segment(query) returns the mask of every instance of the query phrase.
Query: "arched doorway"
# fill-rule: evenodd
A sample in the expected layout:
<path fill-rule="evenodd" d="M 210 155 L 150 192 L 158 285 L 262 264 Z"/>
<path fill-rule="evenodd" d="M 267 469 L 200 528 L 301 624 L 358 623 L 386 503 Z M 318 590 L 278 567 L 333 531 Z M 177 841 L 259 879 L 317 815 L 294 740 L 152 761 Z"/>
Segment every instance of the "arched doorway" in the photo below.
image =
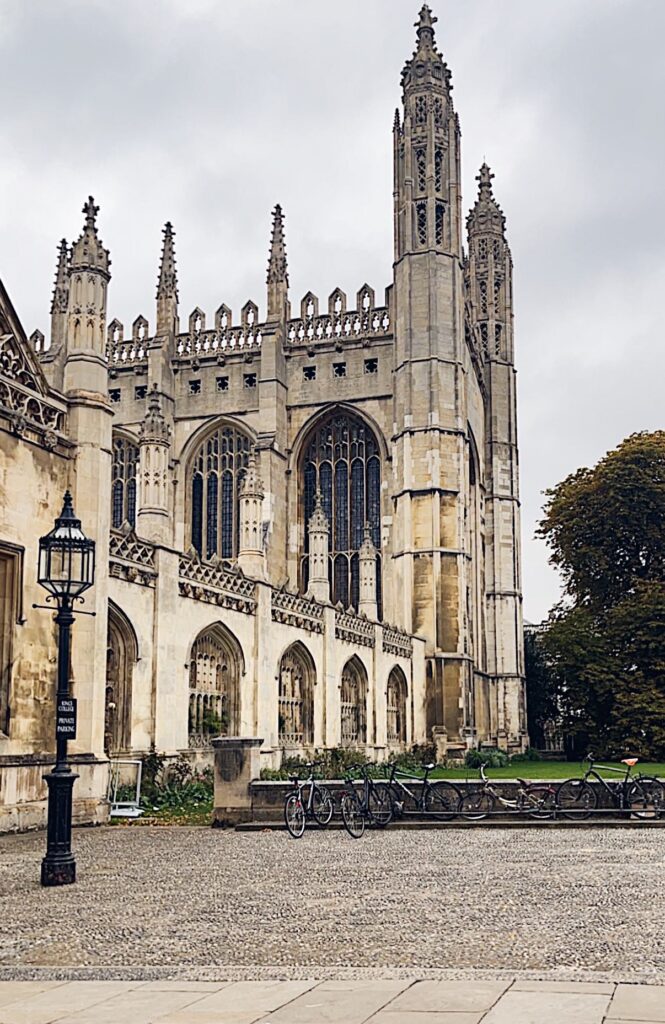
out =
<path fill-rule="evenodd" d="M 192 645 L 189 663 L 189 722 L 188 727 L 190 747 L 208 747 L 213 736 L 235 734 L 239 728 L 239 707 L 240 679 L 245 667 L 242 650 L 236 638 L 220 623 L 216 623 L 201 632 Z"/>
<path fill-rule="evenodd" d="M 313 659 L 303 644 L 298 642 L 288 648 L 280 660 L 278 685 L 278 742 L 281 747 L 297 747 L 311 745 L 314 740 L 314 685 L 317 678 Z"/>
<path fill-rule="evenodd" d="M 406 743 L 407 736 L 406 721 L 406 708 L 407 684 L 403 671 L 396 665 L 388 677 L 386 697 L 387 719 L 387 741 L 389 745 L 400 745 Z"/>
<path fill-rule="evenodd" d="M 139 658 L 135 633 L 129 621 L 116 605 L 110 604 L 108 614 L 106 691 L 105 708 L 104 747 L 106 753 L 110 755 L 131 750 L 132 673 L 134 665 Z"/>
<path fill-rule="evenodd" d="M 367 673 L 360 659 L 355 656 L 346 663 L 342 673 L 340 691 L 341 745 L 346 746 L 361 745 L 367 743 L 367 694 L 368 686 Z"/>

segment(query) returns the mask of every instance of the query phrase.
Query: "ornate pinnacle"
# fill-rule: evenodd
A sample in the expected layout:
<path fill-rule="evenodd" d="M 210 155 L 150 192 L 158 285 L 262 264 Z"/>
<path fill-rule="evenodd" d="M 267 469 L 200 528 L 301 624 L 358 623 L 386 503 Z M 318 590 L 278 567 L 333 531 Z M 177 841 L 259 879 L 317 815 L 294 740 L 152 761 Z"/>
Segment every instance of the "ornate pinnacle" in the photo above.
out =
<path fill-rule="evenodd" d="M 263 484 L 258 473 L 256 447 L 252 446 L 249 453 L 247 467 L 240 486 L 240 494 L 243 496 L 252 496 L 262 498 L 264 495 Z"/>
<path fill-rule="evenodd" d="M 315 503 L 313 511 L 308 523 L 308 533 L 320 532 L 329 533 L 330 529 L 329 522 L 323 507 L 322 496 L 320 489 L 316 490 Z"/>
<path fill-rule="evenodd" d="M 54 287 L 50 312 L 51 314 L 58 313 L 63 313 L 67 311 L 68 295 L 69 290 L 68 277 L 69 255 L 66 239 L 63 238 L 59 244 L 58 251 L 58 257 Z"/>
<path fill-rule="evenodd" d="M 288 286 L 288 276 L 284 232 L 284 220 L 281 206 L 277 204 L 274 209 L 267 278 L 267 284 L 283 283 Z"/>
<path fill-rule="evenodd" d="M 165 224 L 163 231 L 163 242 L 158 281 L 157 298 L 166 298 L 171 297 L 178 301 L 177 276 L 174 243 L 174 231 L 170 221 Z"/>
<path fill-rule="evenodd" d="M 95 205 L 93 197 L 89 196 L 87 201 L 84 205 L 82 211 L 85 215 L 85 223 L 86 227 L 96 231 L 96 217 L 99 211 L 99 206 Z"/>
<path fill-rule="evenodd" d="M 375 558 L 376 556 L 376 548 L 372 539 L 370 526 L 367 521 L 364 528 L 363 541 L 359 550 L 360 556 Z"/>
<path fill-rule="evenodd" d="M 430 7 L 424 3 L 419 13 L 419 20 L 415 24 L 419 35 L 421 30 L 426 29 L 433 33 L 433 26 L 438 20 L 436 16 L 433 16 Z"/>
<path fill-rule="evenodd" d="M 478 175 L 477 174 L 476 179 L 479 183 L 479 193 L 481 194 L 485 192 L 492 196 L 492 181 L 495 176 L 491 171 L 486 162 L 483 162 Z"/>
<path fill-rule="evenodd" d="M 159 441 L 168 442 L 169 434 L 169 428 L 164 417 L 162 412 L 160 396 L 157 387 L 157 383 L 153 383 L 149 396 L 146 413 L 140 428 L 140 432 L 141 440 L 149 441 Z"/>
<path fill-rule="evenodd" d="M 395 107 L 395 112 L 393 126 L 393 130 L 399 130 L 400 126 L 400 115 L 399 108 Z"/>

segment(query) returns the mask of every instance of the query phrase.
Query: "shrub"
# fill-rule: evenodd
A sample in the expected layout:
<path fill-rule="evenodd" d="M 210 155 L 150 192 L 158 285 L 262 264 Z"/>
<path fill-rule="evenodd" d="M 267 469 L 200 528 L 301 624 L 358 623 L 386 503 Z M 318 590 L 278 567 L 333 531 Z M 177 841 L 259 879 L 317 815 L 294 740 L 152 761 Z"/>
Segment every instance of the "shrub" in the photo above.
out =
<path fill-rule="evenodd" d="M 482 764 L 492 768 L 499 768 L 508 765 L 510 759 L 506 753 L 495 748 L 489 748 L 487 749 L 472 749 L 468 750 L 465 756 L 464 763 L 466 767 L 475 768 L 480 768 Z"/>
<path fill-rule="evenodd" d="M 535 748 L 528 747 L 524 753 L 516 754 L 510 758 L 510 763 L 518 763 L 539 761 L 542 760 L 540 753 Z"/>

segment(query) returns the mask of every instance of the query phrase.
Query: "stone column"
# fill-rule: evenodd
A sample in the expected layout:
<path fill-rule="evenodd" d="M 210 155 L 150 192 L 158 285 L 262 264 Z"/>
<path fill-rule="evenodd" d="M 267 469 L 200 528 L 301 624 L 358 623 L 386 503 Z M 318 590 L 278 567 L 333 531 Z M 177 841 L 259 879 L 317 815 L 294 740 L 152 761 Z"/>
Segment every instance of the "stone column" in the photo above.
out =
<path fill-rule="evenodd" d="M 169 539 L 169 496 L 168 492 L 169 476 L 170 431 L 161 410 L 160 397 L 155 383 L 149 397 L 148 406 L 140 431 L 139 494 L 137 520 L 137 531 L 138 535 L 154 543 L 167 544 Z"/>
<path fill-rule="evenodd" d="M 262 738 L 219 737 L 212 740 L 214 751 L 214 800 L 213 821 L 216 826 L 234 825 L 240 822 L 251 821 L 252 815 L 250 783 L 260 775 L 260 758 L 259 749 L 263 742 Z"/>
<path fill-rule="evenodd" d="M 308 524 L 309 550 L 309 570 L 308 595 L 325 604 L 330 601 L 329 558 L 329 524 L 322 505 L 321 491 L 317 491 L 316 500 L 314 510 Z"/>
<path fill-rule="evenodd" d="M 375 621 L 378 615 L 377 606 L 376 570 L 377 551 L 372 541 L 369 525 L 366 523 L 363 542 L 359 550 L 359 612 L 364 614 L 370 619 Z"/>
<path fill-rule="evenodd" d="M 262 513 L 264 493 L 263 485 L 257 470 L 255 449 L 251 450 L 246 472 L 240 487 L 239 498 L 239 516 L 240 536 L 238 558 L 238 566 L 245 574 L 258 579 L 265 579 L 265 556 L 263 542 L 263 517 Z"/>

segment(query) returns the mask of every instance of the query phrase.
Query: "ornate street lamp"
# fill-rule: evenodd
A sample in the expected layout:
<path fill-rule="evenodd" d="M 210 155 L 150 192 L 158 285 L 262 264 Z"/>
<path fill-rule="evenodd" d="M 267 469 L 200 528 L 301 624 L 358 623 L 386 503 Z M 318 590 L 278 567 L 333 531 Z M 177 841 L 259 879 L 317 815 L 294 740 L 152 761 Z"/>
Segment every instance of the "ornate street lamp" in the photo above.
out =
<path fill-rule="evenodd" d="M 48 787 L 47 852 L 42 861 L 41 882 L 44 887 L 75 883 L 76 878 L 76 864 L 71 848 L 72 806 L 72 789 L 78 775 L 73 773 L 67 759 L 67 742 L 76 735 L 76 700 L 70 696 L 69 687 L 71 627 L 74 621 L 73 605 L 94 582 L 95 558 L 95 542 L 86 537 L 74 512 L 71 495 L 68 490 L 64 496 L 63 509 L 52 530 L 39 540 L 38 583 L 50 593 L 47 601 L 55 600 L 57 607 L 55 621 L 59 628 L 56 706 L 56 763 L 53 771 L 44 776 Z"/>

